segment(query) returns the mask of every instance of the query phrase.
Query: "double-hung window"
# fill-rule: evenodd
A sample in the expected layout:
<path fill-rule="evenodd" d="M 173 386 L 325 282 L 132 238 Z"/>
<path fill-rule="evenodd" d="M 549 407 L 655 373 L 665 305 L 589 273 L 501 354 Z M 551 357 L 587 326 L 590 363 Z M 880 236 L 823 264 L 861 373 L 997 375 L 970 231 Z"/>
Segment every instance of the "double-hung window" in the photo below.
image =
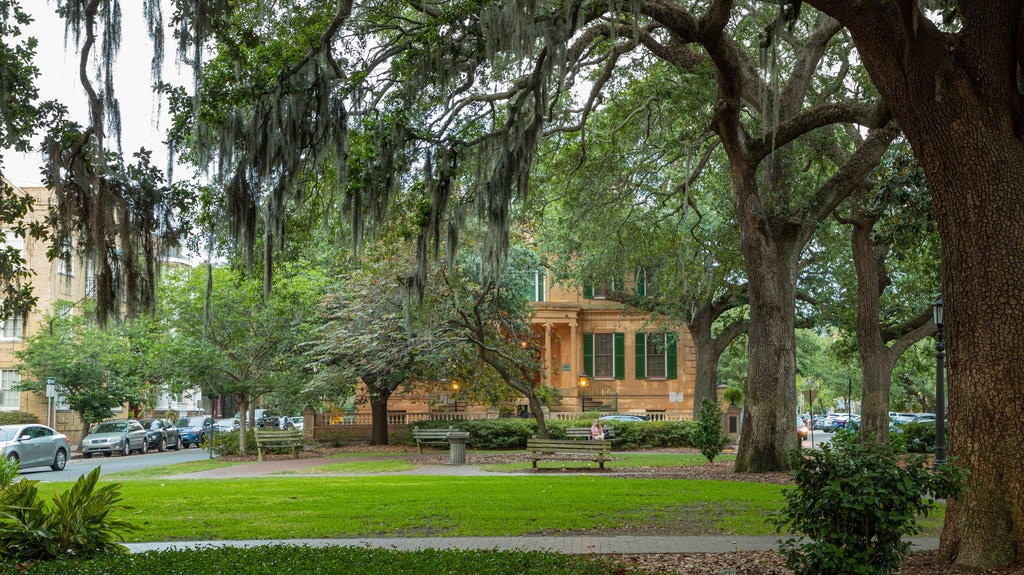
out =
<path fill-rule="evenodd" d="M 676 351 L 678 336 L 675 332 L 662 332 L 652 333 L 636 332 L 635 348 L 636 374 L 637 379 L 675 379 L 677 375 L 677 366 Z"/>
<path fill-rule="evenodd" d="M 14 341 L 15 340 L 21 340 L 23 336 L 23 319 L 21 315 L 16 314 L 8 317 L 2 323 L 2 328 L 0 328 L 0 340 Z"/>
<path fill-rule="evenodd" d="M 605 332 L 603 333 L 584 333 L 583 345 L 584 359 L 584 371 L 595 379 L 614 379 L 619 380 L 624 379 L 624 334 L 620 332 Z"/>
<path fill-rule="evenodd" d="M 545 282 L 546 276 L 545 272 L 542 268 L 541 270 L 532 270 L 526 272 L 526 276 L 528 293 L 526 294 L 529 300 L 535 302 L 545 302 Z"/>
<path fill-rule="evenodd" d="M 0 370 L 0 411 L 18 411 L 20 408 L 20 392 L 16 389 L 20 382 L 20 372 L 16 370 Z"/>

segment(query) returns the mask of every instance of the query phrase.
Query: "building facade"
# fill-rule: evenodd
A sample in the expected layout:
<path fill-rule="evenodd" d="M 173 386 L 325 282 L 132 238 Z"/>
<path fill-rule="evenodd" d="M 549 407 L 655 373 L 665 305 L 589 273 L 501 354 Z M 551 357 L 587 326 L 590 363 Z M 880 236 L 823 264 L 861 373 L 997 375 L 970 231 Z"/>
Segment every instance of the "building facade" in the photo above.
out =
<path fill-rule="evenodd" d="M 695 367 L 693 343 L 684 327 L 656 322 L 647 314 L 626 311 L 624 304 L 611 300 L 612 290 L 631 290 L 638 295 L 646 293 L 643 281 L 615 282 L 606 286 L 585 286 L 575 289 L 555 285 L 543 269 L 527 272 L 532 279 L 531 298 L 535 312 L 532 319 L 544 366 L 543 383 L 557 391 L 562 400 L 547 407 L 550 418 L 572 418 L 582 412 L 602 412 L 640 415 L 657 420 L 692 420 Z M 421 386 L 416 391 L 392 395 L 388 408 L 396 422 L 426 418 L 499 417 L 499 410 L 492 406 L 468 405 L 458 401 L 458 393 L 441 385 L 430 391 L 430 386 Z M 354 414 L 361 420 L 369 420 L 369 406 L 357 396 Z M 525 398 L 519 407 L 520 414 L 525 408 Z"/>
<path fill-rule="evenodd" d="M 7 245 L 20 249 L 28 267 L 34 272 L 31 280 L 34 295 L 38 298 L 36 307 L 29 313 L 27 318 L 13 317 L 4 318 L 0 336 L 0 411 L 20 411 L 34 414 L 41 423 L 47 424 L 67 435 L 76 446 L 83 435 L 84 425 L 77 413 L 70 411 L 60 397 L 60 382 L 55 382 L 56 398 L 48 398 L 42 393 L 17 390 L 23 377 L 46 378 L 45 374 L 23 374 L 18 367 L 19 363 L 16 353 L 25 347 L 27 338 L 48 327 L 46 318 L 61 314 L 81 313 L 82 302 L 94 296 L 94 275 L 89 264 L 76 256 L 70 265 L 47 259 L 48 244 L 30 238 L 20 239 L 5 230 Z M 162 393 L 155 409 L 159 412 L 195 413 L 203 410 L 203 399 L 200 390 L 171 397 L 168 393 Z M 4 181 L 19 194 L 30 193 L 35 200 L 33 212 L 25 218 L 31 221 L 42 221 L 47 215 L 51 203 L 55 201 L 52 191 L 44 187 L 19 187 Z M 127 417 L 129 412 L 123 407 L 112 412 L 111 417 Z M 177 258 L 168 263 L 181 265 L 186 262 Z"/>

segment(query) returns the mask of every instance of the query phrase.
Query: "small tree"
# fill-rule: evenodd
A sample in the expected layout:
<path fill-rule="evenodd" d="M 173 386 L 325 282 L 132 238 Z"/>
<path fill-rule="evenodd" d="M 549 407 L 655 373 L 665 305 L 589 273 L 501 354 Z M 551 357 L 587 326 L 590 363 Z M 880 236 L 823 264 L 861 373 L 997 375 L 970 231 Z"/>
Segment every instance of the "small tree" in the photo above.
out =
<path fill-rule="evenodd" d="M 862 442 L 857 433 L 840 433 L 820 450 L 791 450 L 790 459 L 795 487 L 784 490 L 786 504 L 772 520 L 778 527 L 803 536 L 781 542 L 780 551 L 786 558 L 786 563 L 797 575 L 838 574 L 880 575 L 894 572 L 910 552 L 910 543 L 903 538 L 920 532 L 915 516 L 926 515 L 936 507 L 936 498 L 954 497 L 963 490 L 964 473 L 954 466 L 944 466 L 934 473 L 929 472 L 925 456 L 913 455 L 900 457 L 891 446 L 880 442 L 865 429 Z"/>
<path fill-rule="evenodd" d="M 697 426 L 693 435 L 693 444 L 699 448 L 710 464 L 722 451 L 730 440 L 723 434 L 722 419 L 723 412 L 715 401 L 706 398 L 701 401 Z"/>

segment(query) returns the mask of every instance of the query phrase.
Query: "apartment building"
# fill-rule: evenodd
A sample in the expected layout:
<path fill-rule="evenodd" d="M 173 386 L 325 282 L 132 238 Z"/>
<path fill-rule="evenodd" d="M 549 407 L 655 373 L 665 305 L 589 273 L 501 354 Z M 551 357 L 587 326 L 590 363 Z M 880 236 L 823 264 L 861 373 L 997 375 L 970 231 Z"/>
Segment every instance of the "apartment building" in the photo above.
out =
<path fill-rule="evenodd" d="M 81 313 L 82 303 L 94 294 L 93 270 L 88 263 L 76 258 L 69 264 L 47 260 L 47 244 L 28 238 L 23 240 L 8 233 L 6 237 L 9 245 L 21 250 L 29 268 L 34 271 L 31 281 L 38 303 L 25 320 L 19 317 L 4 318 L 0 334 L 0 411 L 21 411 L 35 414 L 41 423 L 46 423 L 69 436 L 74 446 L 81 437 L 85 426 L 77 414 L 69 410 L 59 396 L 60 382 L 55 382 L 57 394 L 52 403 L 43 393 L 16 390 L 23 377 L 46 377 L 45 374 L 21 374 L 16 353 L 24 348 L 26 339 L 48 327 L 46 317 L 60 314 Z M 172 397 L 165 393 L 158 402 L 157 411 L 173 410 L 182 413 L 202 410 L 203 400 L 200 390 L 192 392 Z M 36 221 L 43 221 L 54 198 L 52 191 L 44 187 L 20 187 L 5 181 L 19 194 L 30 193 L 35 199 L 34 211 L 27 218 Z M 181 266 L 188 262 L 182 258 L 173 258 L 170 263 Z M 112 417 L 125 415 L 127 410 L 123 407 L 118 411 L 113 411 Z"/>

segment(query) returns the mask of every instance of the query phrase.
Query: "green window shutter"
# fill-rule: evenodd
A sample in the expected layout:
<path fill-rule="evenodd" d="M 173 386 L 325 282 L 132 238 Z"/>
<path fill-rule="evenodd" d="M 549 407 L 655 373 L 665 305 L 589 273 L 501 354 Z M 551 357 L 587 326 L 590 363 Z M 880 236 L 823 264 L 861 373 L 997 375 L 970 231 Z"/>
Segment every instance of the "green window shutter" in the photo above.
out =
<path fill-rule="evenodd" d="M 545 287 L 546 273 L 542 270 L 537 273 L 537 301 L 542 302 L 546 301 Z"/>
<path fill-rule="evenodd" d="M 593 355 L 594 349 L 594 333 L 583 333 L 583 371 L 589 376 L 594 378 L 594 359 Z"/>
<path fill-rule="evenodd" d="M 667 379 L 675 379 L 678 377 L 677 372 L 677 355 L 678 333 L 668 333 L 666 339 L 666 353 L 667 371 L 666 375 Z"/>
<path fill-rule="evenodd" d="M 624 345 L 624 332 L 614 332 L 614 379 L 619 380 L 625 379 L 624 358 L 625 354 Z"/>
<path fill-rule="evenodd" d="M 644 332 L 636 332 L 635 337 L 635 367 L 636 379 L 641 380 L 646 378 L 646 337 Z"/>
<path fill-rule="evenodd" d="M 620 291 L 624 289 L 624 280 L 620 279 L 614 279 L 612 282 L 612 291 Z"/>
<path fill-rule="evenodd" d="M 636 275 L 635 284 L 635 292 L 637 296 L 642 297 L 646 296 L 646 275 L 645 270 L 638 270 Z"/>
<path fill-rule="evenodd" d="M 588 299 L 593 299 L 593 286 L 592 282 L 588 281 L 584 281 L 583 286 L 583 298 Z"/>

